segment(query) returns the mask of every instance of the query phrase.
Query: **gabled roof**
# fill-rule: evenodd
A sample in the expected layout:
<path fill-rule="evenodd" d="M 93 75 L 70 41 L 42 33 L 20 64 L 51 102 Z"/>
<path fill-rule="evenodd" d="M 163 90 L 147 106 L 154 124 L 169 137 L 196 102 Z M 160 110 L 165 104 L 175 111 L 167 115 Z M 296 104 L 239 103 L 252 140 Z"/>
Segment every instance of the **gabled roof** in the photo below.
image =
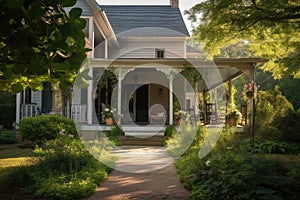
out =
<path fill-rule="evenodd" d="M 187 50 L 187 53 L 192 53 L 199 54 L 203 52 L 189 45 L 186 46 Z"/>
<path fill-rule="evenodd" d="M 114 31 L 117 36 L 140 37 L 188 37 L 189 33 L 186 27 L 179 8 L 168 6 L 149 6 L 141 5 L 137 6 L 115 5 L 102 5 L 101 7 L 104 11 Z"/>

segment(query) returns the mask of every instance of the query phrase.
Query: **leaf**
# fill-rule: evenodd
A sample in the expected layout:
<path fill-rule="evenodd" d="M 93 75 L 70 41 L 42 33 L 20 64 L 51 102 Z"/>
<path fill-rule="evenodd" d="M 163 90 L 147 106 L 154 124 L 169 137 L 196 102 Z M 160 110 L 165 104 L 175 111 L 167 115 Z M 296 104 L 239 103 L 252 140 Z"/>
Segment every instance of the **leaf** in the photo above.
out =
<path fill-rule="evenodd" d="M 78 0 L 60 0 L 61 5 L 64 7 L 71 7 L 75 5 L 77 1 Z"/>
<path fill-rule="evenodd" d="M 80 18 L 82 11 L 82 9 L 80 8 L 75 8 L 71 9 L 71 10 L 69 14 L 69 16 L 71 19 L 75 19 Z"/>
<path fill-rule="evenodd" d="M 11 90 L 16 93 L 18 93 L 24 90 L 25 89 L 24 85 L 20 83 L 16 83 L 16 84 L 11 85 Z"/>

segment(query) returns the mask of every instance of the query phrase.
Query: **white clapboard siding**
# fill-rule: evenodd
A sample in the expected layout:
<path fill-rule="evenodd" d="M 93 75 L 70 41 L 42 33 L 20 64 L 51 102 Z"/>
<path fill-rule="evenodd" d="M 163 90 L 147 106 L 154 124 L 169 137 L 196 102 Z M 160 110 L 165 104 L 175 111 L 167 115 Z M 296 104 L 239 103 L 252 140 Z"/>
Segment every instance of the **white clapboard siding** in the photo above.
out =
<path fill-rule="evenodd" d="M 181 41 L 175 40 L 177 41 L 172 41 L 168 39 L 165 40 L 165 41 L 160 38 L 157 40 L 153 39 L 152 41 L 145 41 L 142 39 L 138 39 L 135 41 L 131 39 L 129 40 L 123 39 L 119 39 L 119 43 L 120 47 L 118 48 L 110 48 L 109 51 L 108 55 L 110 59 L 123 58 L 155 58 L 155 49 L 164 49 L 166 53 L 165 58 L 181 58 L 185 57 L 185 42 L 181 40 Z M 95 57 L 100 58 L 100 53 L 98 53 L 102 51 L 97 51 Z"/>
<path fill-rule="evenodd" d="M 42 91 L 32 91 L 31 95 L 32 94 L 31 102 L 37 105 L 37 108 L 41 109 L 42 105 Z"/>

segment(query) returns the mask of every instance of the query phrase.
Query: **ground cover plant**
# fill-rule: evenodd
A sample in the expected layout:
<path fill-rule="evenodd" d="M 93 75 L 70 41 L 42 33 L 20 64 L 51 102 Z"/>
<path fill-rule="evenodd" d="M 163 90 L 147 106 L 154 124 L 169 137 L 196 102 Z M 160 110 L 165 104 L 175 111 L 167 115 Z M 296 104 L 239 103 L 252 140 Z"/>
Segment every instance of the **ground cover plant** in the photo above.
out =
<path fill-rule="evenodd" d="M 245 135 L 235 132 L 234 128 L 224 128 L 220 137 L 217 143 L 209 154 L 205 158 L 199 159 L 199 151 L 203 145 L 204 138 L 209 133 L 206 127 L 199 127 L 193 143 L 187 151 L 177 160 L 176 165 L 179 177 L 185 187 L 191 191 L 190 199 L 285 199 L 295 199 L 299 196 L 300 184 L 300 165 L 299 150 L 292 150 L 293 155 L 273 154 L 269 153 L 279 153 L 284 153 L 293 147 L 295 144 L 290 145 L 285 143 L 281 143 L 261 142 L 262 150 L 258 152 L 256 149 L 259 147 L 249 145 L 250 140 Z M 251 147 L 252 151 L 249 150 L 249 146 Z"/>
<path fill-rule="evenodd" d="M 9 159 L 1 162 L 6 163 L 7 167 L 2 169 L 3 175 L 1 178 L 0 191 L 21 191 L 22 195 L 29 196 L 36 199 L 79 199 L 90 196 L 101 182 L 106 179 L 111 169 L 98 160 L 103 160 L 112 167 L 116 158 L 112 156 L 109 152 L 112 145 L 107 145 L 108 141 L 101 138 L 97 138 L 92 141 L 82 141 L 71 131 L 72 127 L 67 120 L 63 119 L 52 126 L 63 128 L 54 134 L 51 131 L 51 139 L 45 138 L 39 139 L 40 133 L 36 133 L 38 140 L 34 141 L 41 141 L 33 151 L 31 155 L 20 159 L 19 165 L 13 166 Z M 92 150 L 93 155 L 87 150 Z M 50 116 L 45 116 L 48 118 L 54 119 Z M 57 129 L 53 128 L 50 130 L 54 131 Z M 42 127 L 41 131 L 46 130 Z M 55 119 L 59 119 L 55 115 Z"/>

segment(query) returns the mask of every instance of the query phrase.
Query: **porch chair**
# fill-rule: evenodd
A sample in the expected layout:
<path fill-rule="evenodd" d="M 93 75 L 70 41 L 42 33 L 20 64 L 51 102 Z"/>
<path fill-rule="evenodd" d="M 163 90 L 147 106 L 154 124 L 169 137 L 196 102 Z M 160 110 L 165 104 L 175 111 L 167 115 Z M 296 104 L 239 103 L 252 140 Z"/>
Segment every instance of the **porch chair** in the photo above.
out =
<path fill-rule="evenodd" d="M 160 104 L 155 104 L 151 106 L 149 110 L 149 114 L 150 124 L 152 124 L 154 120 L 159 121 L 157 120 L 162 120 L 164 125 L 166 122 L 166 120 L 167 116 L 165 108 Z"/>

